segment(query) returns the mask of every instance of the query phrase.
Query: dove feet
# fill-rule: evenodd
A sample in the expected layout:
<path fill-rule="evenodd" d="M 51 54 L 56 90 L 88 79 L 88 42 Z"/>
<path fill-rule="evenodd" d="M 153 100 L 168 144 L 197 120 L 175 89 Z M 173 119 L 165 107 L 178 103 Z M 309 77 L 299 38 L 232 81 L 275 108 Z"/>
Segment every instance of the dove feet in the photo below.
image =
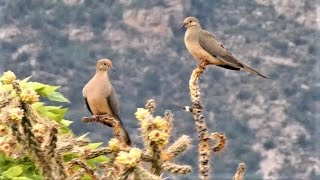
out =
<path fill-rule="evenodd" d="M 199 66 L 203 68 L 206 66 L 210 64 L 206 59 L 202 59 L 201 57 L 200 61 Z"/>

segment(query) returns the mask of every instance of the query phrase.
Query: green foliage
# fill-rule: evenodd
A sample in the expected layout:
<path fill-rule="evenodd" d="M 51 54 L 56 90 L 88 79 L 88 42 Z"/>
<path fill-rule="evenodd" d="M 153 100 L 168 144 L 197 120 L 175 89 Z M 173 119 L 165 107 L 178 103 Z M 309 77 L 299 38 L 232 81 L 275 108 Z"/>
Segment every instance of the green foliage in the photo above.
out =
<path fill-rule="evenodd" d="M 26 157 L 19 159 L 15 159 L 9 158 L 4 155 L 0 153 L 0 179 L 4 179 L 21 180 L 40 180 L 42 179 L 38 172 L 38 171 L 35 165 L 31 160 Z"/>
<path fill-rule="evenodd" d="M 1 174 L 6 178 L 11 179 L 20 175 L 23 171 L 22 167 L 20 166 L 14 166 L 10 168 Z"/>
<path fill-rule="evenodd" d="M 110 159 L 106 156 L 102 155 L 88 160 L 87 161 L 88 165 L 91 165 L 89 166 L 94 167 L 100 163 L 108 161 Z"/>
<path fill-rule="evenodd" d="M 88 145 L 87 146 L 88 148 L 93 150 L 98 148 L 98 147 L 104 143 L 100 142 L 98 143 L 91 143 Z"/>
<path fill-rule="evenodd" d="M 32 106 L 37 112 L 40 116 L 45 117 L 51 120 L 54 120 L 60 124 L 62 132 L 65 133 L 69 133 L 70 131 L 68 127 L 72 122 L 72 121 L 67 120 L 63 119 L 67 112 L 68 108 L 64 108 L 60 106 L 46 106 L 41 102 L 37 102 L 39 103 L 34 103 Z M 27 79 L 23 80 L 21 84 L 36 91 L 39 95 L 48 99 L 51 101 L 60 102 L 69 102 L 69 100 L 64 97 L 61 93 L 56 91 L 61 87 L 59 86 L 53 86 L 36 82 L 30 82 L 26 81 L 30 78 L 25 78 Z"/>
<path fill-rule="evenodd" d="M 36 91 L 40 96 L 48 98 L 50 101 L 63 102 L 69 102 L 69 100 L 65 98 L 62 94 L 56 91 L 56 90 L 60 88 L 60 86 L 53 86 L 36 82 L 28 82 L 26 81 L 30 78 L 25 78 L 27 79 L 23 80 L 21 85 L 23 86 L 27 86 L 27 87 L 32 89 Z"/>

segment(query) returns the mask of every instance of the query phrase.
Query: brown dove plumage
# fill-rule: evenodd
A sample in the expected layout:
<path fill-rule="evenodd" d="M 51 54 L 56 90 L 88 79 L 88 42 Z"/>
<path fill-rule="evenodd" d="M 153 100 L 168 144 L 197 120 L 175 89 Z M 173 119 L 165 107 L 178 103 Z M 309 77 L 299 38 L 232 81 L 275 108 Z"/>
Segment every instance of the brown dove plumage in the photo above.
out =
<path fill-rule="evenodd" d="M 241 62 L 227 49 L 218 41 L 216 37 L 211 34 L 207 31 L 203 30 L 198 20 L 194 17 L 187 17 L 183 23 L 183 27 L 187 28 L 184 39 L 185 44 L 187 49 L 192 56 L 196 59 L 200 61 L 205 61 L 211 64 L 217 65 L 217 66 L 232 70 L 238 70 L 242 69 L 260 76 L 264 78 L 268 78 L 267 77 L 245 64 Z"/>
<path fill-rule="evenodd" d="M 97 62 L 96 68 L 96 73 L 92 78 L 84 87 L 82 92 L 88 109 L 93 115 L 102 115 L 107 114 L 117 119 L 120 123 L 122 127 L 123 127 L 120 117 L 120 113 L 118 99 L 115 91 L 110 81 L 108 73 L 110 69 L 114 70 L 112 64 L 112 62 L 108 59 L 102 59 Z M 123 128 L 123 135 L 126 139 L 126 143 L 129 145 L 132 143 L 127 132 Z"/>

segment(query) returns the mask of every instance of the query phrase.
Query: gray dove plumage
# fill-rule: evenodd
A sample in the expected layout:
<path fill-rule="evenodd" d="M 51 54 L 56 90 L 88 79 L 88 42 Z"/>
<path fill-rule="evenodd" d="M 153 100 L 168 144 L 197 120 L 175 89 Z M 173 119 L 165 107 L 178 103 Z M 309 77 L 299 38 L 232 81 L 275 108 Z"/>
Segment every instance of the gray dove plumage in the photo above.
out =
<path fill-rule="evenodd" d="M 238 70 L 242 69 L 260 76 L 264 78 L 268 78 L 267 77 L 245 64 L 241 62 L 226 48 L 222 44 L 216 37 L 207 31 L 203 30 L 198 20 L 194 17 L 187 17 L 183 23 L 183 27 L 187 28 L 184 39 L 185 44 L 187 49 L 192 56 L 196 59 L 200 61 L 206 61 L 207 63 L 216 65 L 220 67 L 232 70 Z"/>
<path fill-rule="evenodd" d="M 102 115 L 107 114 L 117 119 L 122 127 L 123 132 L 121 132 L 126 139 L 127 144 L 130 145 L 131 141 L 128 134 L 123 127 L 120 117 L 120 112 L 118 100 L 116 93 L 109 79 L 108 71 L 113 68 L 112 63 L 109 59 L 102 59 L 97 62 L 96 68 L 96 73 L 92 78 L 84 87 L 82 92 L 88 109 L 93 115 Z M 112 125 L 107 125 L 110 126 Z"/>

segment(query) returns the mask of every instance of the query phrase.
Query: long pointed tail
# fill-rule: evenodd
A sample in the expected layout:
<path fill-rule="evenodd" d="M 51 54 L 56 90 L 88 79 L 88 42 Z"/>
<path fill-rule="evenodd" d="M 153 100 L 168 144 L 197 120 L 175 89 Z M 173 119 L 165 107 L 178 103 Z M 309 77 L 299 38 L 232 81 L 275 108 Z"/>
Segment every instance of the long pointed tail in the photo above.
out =
<path fill-rule="evenodd" d="M 244 64 L 241 65 L 243 65 L 243 69 L 249 72 L 257 75 L 264 78 L 268 79 L 269 78 L 264 75 L 260 73 L 254 69 Z"/>
<path fill-rule="evenodd" d="M 131 144 L 132 143 L 128 133 L 125 128 L 120 118 L 118 116 L 118 119 L 120 123 L 120 134 L 123 139 L 126 143 L 126 144 L 130 146 Z"/>
<path fill-rule="evenodd" d="M 243 69 L 251 73 L 255 74 L 264 78 L 268 79 L 268 78 L 252 68 L 245 64 L 239 61 L 233 54 L 229 53 L 228 54 L 220 58 L 220 60 L 221 60 L 228 64 L 229 65 L 234 66 L 232 67 Z"/>
<path fill-rule="evenodd" d="M 126 144 L 130 146 L 131 144 L 132 143 L 127 131 L 123 128 L 125 127 L 122 127 L 122 129 L 121 134 L 124 139 L 126 143 Z"/>

